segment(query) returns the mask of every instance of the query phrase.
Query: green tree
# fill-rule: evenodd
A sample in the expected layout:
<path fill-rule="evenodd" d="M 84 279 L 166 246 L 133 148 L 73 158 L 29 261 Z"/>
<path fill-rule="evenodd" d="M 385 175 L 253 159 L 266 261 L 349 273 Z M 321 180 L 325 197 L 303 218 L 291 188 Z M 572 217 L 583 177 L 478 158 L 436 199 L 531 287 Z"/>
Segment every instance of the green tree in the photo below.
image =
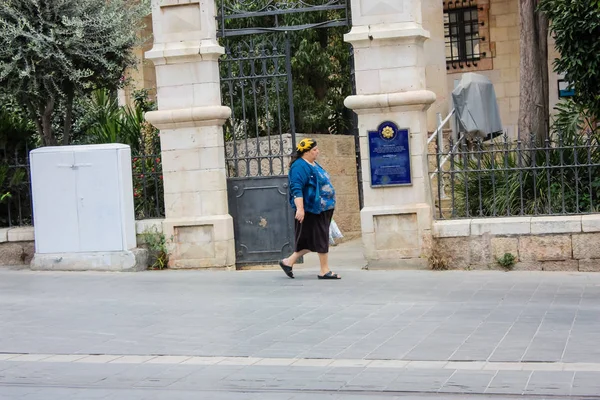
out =
<path fill-rule="evenodd" d="M 6 92 L 11 94 L 30 114 L 44 145 L 57 145 L 59 134 L 52 123 L 56 113 L 63 113 L 63 143 L 68 144 L 72 125 L 72 111 L 75 97 L 99 88 L 116 89 L 125 70 L 137 63 L 132 50 L 140 41 L 138 34 L 142 25 L 142 18 L 149 12 L 148 1 L 133 2 L 126 0 L 0 0 L 0 84 Z"/>
<path fill-rule="evenodd" d="M 598 0 L 540 0 L 540 9 L 546 14 L 550 21 L 550 30 L 554 37 L 560 56 L 554 62 L 554 70 L 558 73 L 564 73 L 566 78 L 575 90 L 574 101 L 585 109 L 597 119 L 600 117 L 600 9 Z"/>

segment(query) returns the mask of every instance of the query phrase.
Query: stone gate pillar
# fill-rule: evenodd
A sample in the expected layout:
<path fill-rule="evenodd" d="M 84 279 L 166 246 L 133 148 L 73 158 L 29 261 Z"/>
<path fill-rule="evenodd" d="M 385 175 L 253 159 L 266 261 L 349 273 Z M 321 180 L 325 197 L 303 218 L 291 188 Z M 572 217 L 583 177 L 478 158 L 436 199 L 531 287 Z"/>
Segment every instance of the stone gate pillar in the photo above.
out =
<path fill-rule="evenodd" d="M 363 243 L 369 268 L 426 267 L 432 236 L 432 199 L 427 166 L 427 118 L 426 111 L 435 100 L 435 93 L 426 90 L 424 44 L 430 33 L 422 28 L 421 0 L 352 0 L 353 28 L 344 38 L 354 46 L 357 95 L 348 97 L 344 103 L 358 114 L 363 175 L 364 207 L 361 212 Z M 395 180 L 385 175 L 373 188 L 371 180 L 370 146 L 377 145 L 369 142 L 369 132 L 377 130 L 382 138 L 393 137 L 392 131 L 400 135 L 403 128 L 408 129 L 408 148 L 403 157 L 410 159 L 410 184 L 403 186 L 387 185 Z M 393 176 L 394 168 L 390 165 L 387 170 Z M 407 169 L 405 165 L 399 175 L 403 174 Z M 388 129 L 395 125 L 401 130 Z"/>
<path fill-rule="evenodd" d="M 152 0 L 154 47 L 145 54 L 156 65 L 158 111 L 148 112 L 146 119 L 161 131 L 161 141 L 166 213 L 163 229 L 169 243 L 171 255 L 170 266 L 176 268 L 231 267 L 235 265 L 235 251 L 232 219 L 228 212 L 224 143 L 222 127 L 231 112 L 229 108 L 221 105 L 218 59 L 225 51 L 216 41 L 216 13 L 214 0 Z"/>

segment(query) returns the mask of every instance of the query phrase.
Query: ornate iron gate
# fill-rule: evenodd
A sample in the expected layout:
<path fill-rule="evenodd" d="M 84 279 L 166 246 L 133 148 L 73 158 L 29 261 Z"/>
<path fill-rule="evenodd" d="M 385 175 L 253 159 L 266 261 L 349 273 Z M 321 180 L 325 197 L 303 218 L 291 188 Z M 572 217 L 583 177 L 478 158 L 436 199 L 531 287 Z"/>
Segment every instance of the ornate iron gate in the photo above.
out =
<path fill-rule="evenodd" d="M 222 102 L 232 109 L 232 116 L 224 126 L 229 204 L 229 209 L 234 221 L 238 265 L 263 264 L 275 263 L 293 250 L 293 214 L 288 202 L 287 172 L 290 159 L 295 147 L 296 133 L 290 38 L 290 32 L 307 29 L 350 25 L 348 0 L 219 0 L 218 35 L 226 51 L 220 62 Z M 325 17 L 318 22 L 304 23 L 295 16 L 316 12 Z M 329 18 L 330 11 L 343 12 L 344 18 Z"/>

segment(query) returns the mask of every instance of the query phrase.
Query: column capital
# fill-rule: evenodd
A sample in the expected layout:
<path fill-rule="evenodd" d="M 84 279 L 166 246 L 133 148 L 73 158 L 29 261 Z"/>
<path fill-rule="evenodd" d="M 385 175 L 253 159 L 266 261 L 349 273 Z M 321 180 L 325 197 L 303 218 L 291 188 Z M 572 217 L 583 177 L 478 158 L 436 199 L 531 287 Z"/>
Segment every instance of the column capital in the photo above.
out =
<path fill-rule="evenodd" d="M 421 0 L 351 0 L 352 12 L 352 20 L 354 26 L 363 26 L 388 25 L 397 23 L 412 22 L 416 23 L 420 25 L 422 22 Z"/>
<path fill-rule="evenodd" d="M 413 23 L 399 23 L 395 24 L 365 25 L 351 27 L 351 31 L 344 36 L 345 41 L 352 44 L 356 47 L 366 47 L 370 46 L 372 42 L 381 41 L 390 41 L 413 42 L 423 43 L 425 40 L 429 39 L 430 35 L 428 31 L 423 29 L 421 25 Z"/>
<path fill-rule="evenodd" d="M 155 43 L 152 49 L 145 53 L 145 58 L 154 62 L 157 66 L 161 65 L 190 62 L 205 61 L 210 61 L 217 62 L 219 58 L 225 51 L 223 47 L 213 40 L 189 40 L 187 41 L 164 43 Z"/>
<path fill-rule="evenodd" d="M 146 120 L 159 129 L 164 130 L 180 128 L 194 127 L 215 125 L 222 126 L 231 114 L 231 108 L 224 106 L 209 106 L 205 107 L 193 107 L 182 109 L 163 110 L 151 111 L 145 114 Z"/>
<path fill-rule="evenodd" d="M 419 106 L 419 110 L 425 110 L 436 101 L 436 96 L 434 92 L 427 90 L 418 90 L 414 91 L 366 95 L 356 95 L 347 97 L 344 102 L 345 106 L 358 114 L 366 112 L 371 113 L 378 109 L 383 110 L 387 110 L 398 107 L 408 107 Z"/>

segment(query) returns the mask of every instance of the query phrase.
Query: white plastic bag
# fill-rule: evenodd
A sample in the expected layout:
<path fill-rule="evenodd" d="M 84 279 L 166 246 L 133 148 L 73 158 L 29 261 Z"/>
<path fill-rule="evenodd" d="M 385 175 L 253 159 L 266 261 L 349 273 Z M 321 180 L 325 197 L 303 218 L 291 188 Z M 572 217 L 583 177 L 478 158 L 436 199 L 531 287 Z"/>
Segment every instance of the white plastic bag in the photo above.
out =
<path fill-rule="evenodd" d="M 332 219 L 329 230 L 329 240 L 331 245 L 335 245 L 335 239 L 339 239 L 343 238 L 343 235 L 334 220 Z"/>

